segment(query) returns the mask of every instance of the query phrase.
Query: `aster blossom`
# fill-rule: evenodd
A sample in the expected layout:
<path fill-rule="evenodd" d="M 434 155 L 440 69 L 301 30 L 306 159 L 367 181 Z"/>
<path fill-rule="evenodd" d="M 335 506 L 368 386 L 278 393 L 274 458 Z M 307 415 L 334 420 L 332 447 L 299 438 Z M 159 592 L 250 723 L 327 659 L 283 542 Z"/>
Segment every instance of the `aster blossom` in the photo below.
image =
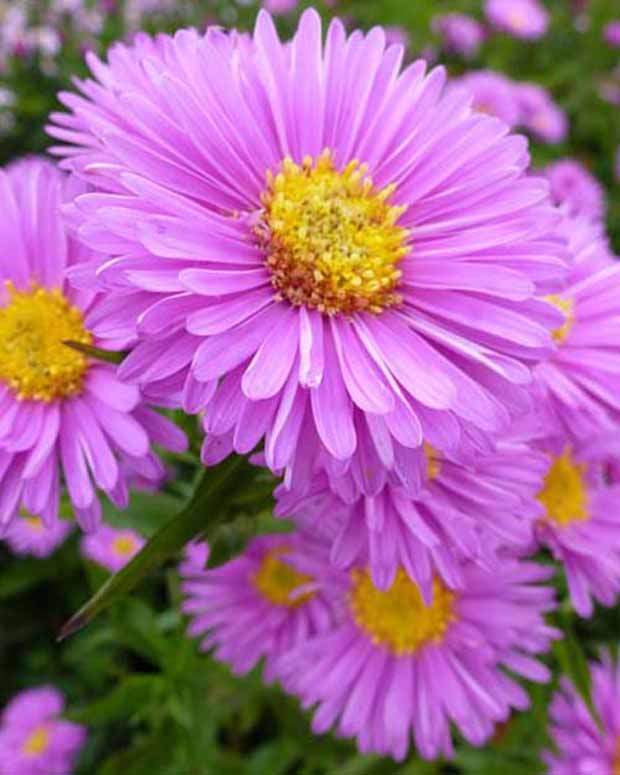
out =
<path fill-rule="evenodd" d="M 433 18 L 432 29 L 441 36 L 444 49 L 449 52 L 470 58 L 476 55 L 485 37 L 484 28 L 477 20 L 465 14 L 455 13 L 447 13 Z"/>
<path fill-rule="evenodd" d="M 549 671 L 535 659 L 559 633 L 544 622 L 544 614 L 555 606 L 553 589 L 537 583 L 549 578 L 551 569 L 502 555 L 494 572 L 485 571 L 468 562 L 463 566 L 464 586 L 458 593 L 451 593 L 437 578 L 431 605 L 425 605 L 418 587 L 400 570 L 388 591 L 378 590 L 363 566 L 323 584 L 327 592 L 340 602 L 344 614 L 332 628 L 290 650 L 278 660 L 277 668 L 285 689 L 299 696 L 306 709 L 316 705 L 312 724 L 313 732 L 323 733 L 335 725 L 337 735 L 355 738 L 361 753 L 374 752 L 401 760 L 407 755 L 413 735 L 418 753 L 426 759 L 454 756 L 450 728 L 451 721 L 470 744 L 482 746 L 492 734 L 496 723 L 507 720 L 512 708 L 524 709 L 530 704 L 527 694 L 502 668 L 535 681 L 548 681 Z"/>
<path fill-rule="evenodd" d="M 64 344 L 65 340 L 96 347 L 101 343 L 96 334 L 97 299 L 94 293 L 70 288 L 63 277 L 66 268 L 91 259 L 91 253 L 66 235 L 59 213 L 60 205 L 85 188 L 78 181 L 67 179 L 47 162 L 36 159 L 18 163 L 0 172 L 0 229 L 5 247 L 0 261 L 0 476 L 0 525 L 6 526 L 22 508 L 48 526 L 57 523 L 62 477 L 79 524 L 86 529 L 93 529 L 100 519 L 101 507 L 96 490 L 101 489 L 119 508 L 127 505 L 128 491 L 118 461 L 156 481 L 162 474 L 162 463 L 150 448 L 154 442 L 179 451 L 185 447 L 185 437 L 175 426 L 146 405 L 138 388 L 119 379 L 112 365 L 94 360 Z"/>
<path fill-rule="evenodd" d="M 536 407 L 547 427 L 547 432 L 578 441 L 612 432 L 620 416 L 620 358 L 617 347 L 620 336 L 620 266 L 611 253 L 601 225 L 582 215 L 565 218 L 558 231 L 566 237 L 571 256 L 570 269 L 566 286 L 560 293 L 549 296 L 547 300 L 564 313 L 564 322 L 553 333 L 557 348 L 550 358 L 536 366 L 534 390 L 537 396 Z"/>
<path fill-rule="evenodd" d="M 549 181 L 551 196 L 554 202 L 559 206 L 569 215 L 582 215 L 594 221 L 599 221 L 604 217 L 605 209 L 605 194 L 602 186 L 596 178 L 585 166 L 576 160 L 567 158 L 553 163 L 544 168 L 543 172 Z"/>
<path fill-rule="evenodd" d="M 113 48 L 107 64 L 89 55 L 93 79 L 79 83 L 82 95 L 60 95 L 71 112 L 55 114 L 49 132 L 65 144 L 54 148 L 66 165 L 98 186 L 99 192 L 78 197 L 66 214 L 81 240 L 115 256 L 74 280 L 110 290 L 107 324 L 110 337 L 134 331 L 140 339 L 118 374 L 193 412 L 203 409 L 207 437 L 202 460 L 211 464 L 234 450 L 245 454 L 264 438 L 266 462 L 273 471 L 300 466 L 294 451 L 303 447 L 309 460 L 321 455 L 330 472 L 347 468 L 355 456 L 369 452 L 395 461 L 435 432 L 455 444 L 462 437 L 485 440 L 510 422 L 512 410 L 526 398 L 531 365 L 550 350 L 550 333 L 561 316 L 537 298 L 557 286 L 563 273 L 563 248 L 553 233 L 557 215 L 548 207 L 546 185 L 523 175 L 529 159 L 524 138 L 508 136 L 505 124 L 470 110 L 468 94 L 458 90 L 443 94 L 445 72 L 416 61 L 399 75 L 402 48 L 385 46 L 381 29 L 347 38 L 339 20 L 331 23 L 323 49 L 319 15 L 307 10 L 289 47 L 282 46 L 268 13 L 260 13 L 252 40 L 209 29 L 204 36 L 188 31 Z"/>
<path fill-rule="evenodd" d="M 600 661 L 589 665 L 592 682 L 592 701 L 602 724 L 597 725 L 590 711 L 568 678 L 562 679 L 559 691 L 555 694 L 550 706 L 551 734 L 557 752 L 546 751 L 542 756 L 548 767 L 549 775 L 588 775 L 595 773 L 602 775 L 616 775 L 620 770 L 620 666 L 605 652 Z"/>
<path fill-rule="evenodd" d="M 489 22 L 497 28 L 518 38 L 529 39 L 538 39 L 546 33 L 549 22 L 549 15 L 545 8 L 536 0 L 486 0 L 484 8 L 485 14 Z"/>
<path fill-rule="evenodd" d="M 548 462 L 543 485 L 537 497 L 541 507 L 541 512 L 536 524 L 535 534 L 539 546 L 547 547 L 557 561 L 563 564 L 573 607 L 581 617 L 590 617 L 593 613 L 595 600 L 606 607 L 614 605 L 620 592 L 620 484 L 607 482 L 607 462 L 612 459 L 617 460 L 620 449 L 614 433 L 577 445 L 559 437 L 540 442 L 540 448 L 546 452 Z"/>
<path fill-rule="evenodd" d="M 101 566 L 114 573 L 124 567 L 140 550 L 146 542 L 136 531 L 129 529 L 115 529 L 107 525 L 101 525 L 95 532 L 85 536 L 81 542 L 81 552 L 83 556 Z"/>
<path fill-rule="evenodd" d="M 0 774 L 5 775 L 66 775 L 73 769 L 75 759 L 85 741 L 86 731 L 83 726 L 58 718 L 64 707 L 64 697 L 55 687 L 44 686 L 24 691 L 15 696 L 4 709 L 0 722 Z"/>
<path fill-rule="evenodd" d="M 524 432 L 522 438 L 502 439 L 494 451 L 485 455 L 442 454 L 427 445 L 419 453 L 424 460 L 415 468 L 423 471 L 423 479 L 413 496 L 398 483 L 385 476 L 386 470 L 379 467 L 371 494 L 363 494 L 349 475 L 329 481 L 323 472 L 317 473 L 308 489 L 300 493 L 283 485 L 276 489 L 276 516 L 293 518 L 300 527 L 321 534 L 331 545 L 330 560 L 339 569 L 367 563 L 374 586 L 383 590 L 391 586 L 400 568 L 418 585 L 425 601 L 431 601 L 434 578 L 439 577 L 448 588 L 457 589 L 464 585 L 461 571 L 463 560 L 472 560 L 483 566 L 493 562 L 497 544 L 527 547 L 531 542 L 534 523 L 541 510 L 536 500 L 548 465 L 546 455 L 532 449 Z"/>
<path fill-rule="evenodd" d="M 33 556 L 41 558 L 51 555 L 59 546 L 63 544 L 74 527 L 69 520 L 60 519 L 49 526 L 45 525 L 40 517 L 25 514 L 21 514 L 10 523 L 3 536 L 3 540 L 14 554 L 21 556 Z"/>
<path fill-rule="evenodd" d="M 216 658 L 229 664 L 235 674 L 244 674 L 253 668 L 261 659 L 265 659 L 264 677 L 268 682 L 276 678 L 275 663 L 278 656 L 312 636 L 327 629 L 334 618 L 333 602 L 324 595 L 313 575 L 318 567 L 323 577 L 326 560 L 325 544 L 315 538 L 299 533 L 255 537 L 240 556 L 214 569 L 205 568 L 210 548 L 204 543 L 189 544 L 180 569 L 184 599 L 182 610 L 193 618 L 187 631 L 190 636 L 202 636 L 201 647 L 205 651 L 213 649 Z"/>

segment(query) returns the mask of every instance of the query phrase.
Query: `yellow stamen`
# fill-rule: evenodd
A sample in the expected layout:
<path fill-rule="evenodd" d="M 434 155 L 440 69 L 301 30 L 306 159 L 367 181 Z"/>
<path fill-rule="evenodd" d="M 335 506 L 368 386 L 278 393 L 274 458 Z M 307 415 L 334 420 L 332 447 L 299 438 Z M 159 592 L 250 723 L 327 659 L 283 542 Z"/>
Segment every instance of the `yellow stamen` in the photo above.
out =
<path fill-rule="evenodd" d="M 291 566 L 280 559 L 291 551 L 285 546 L 279 546 L 268 552 L 263 559 L 259 569 L 254 575 L 252 580 L 257 590 L 270 602 L 277 605 L 295 608 L 311 599 L 314 595 L 313 590 L 299 595 L 294 594 L 297 589 L 313 581 L 312 577 L 301 573 Z"/>
<path fill-rule="evenodd" d="M 112 542 L 112 549 L 115 554 L 124 557 L 131 555 L 136 551 L 137 547 L 135 539 L 130 536 L 122 535 L 115 538 Z"/>
<path fill-rule="evenodd" d="M 48 747 L 50 740 L 50 734 L 48 728 L 44 726 L 39 726 L 29 736 L 24 743 L 22 749 L 25 754 L 29 756 L 34 756 L 42 754 Z"/>
<path fill-rule="evenodd" d="M 440 474 L 442 465 L 441 454 L 433 447 L 429 444 L 425 442 L 423 445 L 423 450 L 427 461 L 426 470 L 426 475 L 428 480 L 433 480 Z"/>
<path fill-rule="evenodd" d="M 396 223 L 406 208 L 386 203 L 395 190 L 394 184 L 377 190 L 367 175 L 367 167 L 354 159 L 341 172 L 336 169 L 329 151 L 325 150 L 316 160 L 306 156 L 300 166 L 286 157 L 275 175 L 267 173 L 267 187 L 262 197 L 264 209 L 256 232 L 267 255 L 267 264 L 278 299 L 317 310 L 328 315 L 353 313 L 362 310 L 377 313 L 400 302 L 402 298 L 394 291 L 402 274 L 397 265 L 409 251 L 407 244 L 408 231 Z"/>
<path fill-rule="evenodd" d="M 584 477 L 586 469 L 585 464 L 578 464 L 573 459 L 568 446 L 561 455 L 554 458 L 551 466 L 546 475 L 543 488 L 538 495 L 538 499 L 546 509 L 546 520 L 561 526 L 566 526 L 578 521 L 584 521 L 589 519 L 587 490 Z"/>
<path fill-rule="evenodd" d="M 400 567 L 392 585 L 388 591 L 380 591 L 374 586 L 369 571 L 352 570 L 353 585 L 350 594 L 349 604 L 355 622 L 371 639 L 377 645 L 385 646 L 397 655 L 411 655 L 427 644 L 441 642 L 450 624 L 455 619 L 454 608 L 454 596 L 437 577 L 433 582 L 433 603 L 427 607 L 417 586 Z"/>
<path fill-rule="evenodd" d="M 23 515 L 22 517 L 25 521 L 31 530 L 38 532 L 43 531 L 44 527 L 42 520 L 40 517 L 28 515 Z"/>
<path fill-rule="evenodd" d="M 550 295 L 546 297 L 546 301 L 553 305 L 565 315 L 565 321 L 561 326 L 552 332 L 553 339 L 559 344 L 563 343 L 569 334 L 575 321 L 574 312 L 574 303 L 572 299 L 554 295 Z"/>
<path fill-rule="evenodd" d="M 92 335 L 85 329 L 81 312 L 69 302 L 59 290 L 48 290 L 36 285 L 27 291 L 19 291 L 9 281 L 6 285 L 10 298 L 6 307 L 0 307 L 0 381 L 5 382 L 15 393 L 17 398 L 49 402 L 79 394 L 83 386 L 83 379 L 88 366 L 87 357 L 63 344 L 64 340 L 72 340 L 91 345 Z"/>

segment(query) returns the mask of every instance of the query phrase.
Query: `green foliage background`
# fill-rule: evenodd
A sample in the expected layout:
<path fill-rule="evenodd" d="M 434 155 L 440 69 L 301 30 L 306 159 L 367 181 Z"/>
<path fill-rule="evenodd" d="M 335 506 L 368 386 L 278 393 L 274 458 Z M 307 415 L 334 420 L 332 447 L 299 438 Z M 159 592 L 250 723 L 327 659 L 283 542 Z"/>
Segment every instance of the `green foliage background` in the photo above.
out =
<path fill-rule="evenodd" d="M 179 581 L 173 561 L 144 580 L 131 596 L 119 601 L 86 628 L 59 645 L 55 641 L 61 626 L 105 580 L 106 573 L 80 559 L 77 534 L 47 560 L 17 559 L 0 547 L 0 708 L 17 690 L 44 683 L 56 684 L 68 695 L 70 717 L 89 726 L 89 738 L 77 771 L 86 775 L 305 775 L 459 775 L 535 775 L 544 771 L 537 756 L 547 741 L 545 710 L 552 687 L 527 686 L 533 701 L 532 711 L 512 718 L 483 751 L 459 743 L 456 762 L 428 764 L 412 756 L 402 766 L 378 757 L 357 755 L 354 746 L 329 736 L 312 737 L 307 716 L 276 687 L 263 687 L 257 672 L 241 680 L 205 655 L 184 634 L 186 623 L 179 613 Z M 491 38 L 468 68 L 492 67 L 520 80 L 533 80 L 545 86 L 569 115 L 571 130 L 567 143 L 557 146 L 532 145 L 536 166 L 567 155 L 580 159 L 597 175 L 608 191 L 608 226 L 617 252 L 620 247 L 620 185 L 614 179 L 614 155 L 620 143 L 620 110 L 601 100 L 595 84 L 618 66 L 620 56 L 601 42 L 601 25 L 620 13 L 616 0 L 596 0 L 589 5 L 589 29 L 576 31 L 568 0 L 546 0 L 553 19 L 549 34 L 541 41 L 528 43 L 501 36 Z M 43 128 L 48 111 L 57 107 L 55 92 L 69 85 L 71 74 L 84 74 L 79 40 L 72 38 L 69 17 L 56 73 L 43 75 L 37 61 L 14 61 L 0 83 L 16 92 L 15 129 L 0 142 L 2 164 L 24 153 L 42 152 L 47 144 Z M 234 554 L 253 533 L 284 529 L 270 517 L 270 482 L 262 472 L 246 475 L 235 494 L 210 506 L 203 516 L 218 562 Z M 405 27 L 411 38 L 410 56 L 437 41 L 429 26 L 435 13 L 458 10 L 481 17 L 479 0 L 342 0 L 336 11 L 361 27 L 391 23 Z M 616 649 L 620 631 L 620 609 L 599 610 L 590 623 L 574 617 L 562 579 L 557 582 L 561 604 L 557 619 L 568 636 L 547 659 L 557 677 L 564 670 L 586 689 L 585 661 L 603 647 Z M 129 511 L 119 514 L 107 509 L 110 523 L 133 527 L 148 537 L 185 506 L 201 470 L 198 458 L 199 436 L 194 420 L 178 417 L 193 438 L 190 454 L 170 461 L 177 475 L 161 494 L 134 494 Z M 180 3 L 175 19 L 156 17 L 145 20 L 146 30 L 171 29 L 181 23 L 202 23 L 206 17 L 247 30 L 251 25 L 257 8 L 222 1 Z M 108 16 L 100 41 L 101 50 L 124 34 L 118 13 Z M 466 68 L 461 59 L 440 57 L 456 75 Z M 284 34 L 293 30 L 297 14 L 278 20 Z M 335 11 L 321 8 L 326 18 Z"/>

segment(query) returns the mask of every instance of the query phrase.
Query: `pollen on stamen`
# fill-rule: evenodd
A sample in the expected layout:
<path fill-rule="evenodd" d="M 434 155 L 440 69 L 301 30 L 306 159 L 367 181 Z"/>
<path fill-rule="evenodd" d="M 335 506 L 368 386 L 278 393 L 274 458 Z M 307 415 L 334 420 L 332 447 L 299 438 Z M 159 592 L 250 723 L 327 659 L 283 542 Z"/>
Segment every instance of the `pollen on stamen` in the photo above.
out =
<path fill-rule="evenodd" d="M 354 621 L 370 638 L 374 644 L 384 646 L 398 656 L 413 654 L 426 645 L 442 641 L 451 622 L 455 620 L 454 603 L 455 597 L 437 577 L 433 582 L 433 597 L 431 605 L 426 606 L 418 585 L 409 578 L 403 569 L 399 568 L 392 586 L 384 592 L 374 586 L 369 570 L 352 570 L 352 586 L 349 595 L 349 604 Z"/>
<path fill-rule="evenodd" d="M 554 458 L 545 478 L 543 488 L 538 495 L 538 500 L 546 508 L 546 519 L 550 522 L 561 527 L 565 527 L 575 522 L 581 522 L 589 519 L 588 498 L 585 480 L 586 466 L 574 461 L 570 449 L 566 448 L 562 454 Z"/>
<path fill-rule="evenodd" d="M 267 172 L 267 185 L 262 197 L 263 209 L 255 232 L 264 251 L 276 297 L 297 306 L 302 305 L 329 315 L 340 313 L 348 315 L 361 311 L 379 313 L 403 300 L 396 290 L 402 273 L 397 264 L 409 252 L 408 231 L 397 223 L 406 208 L 387 203 L 395 190 L 394 184 L 377 190 L 367 172 L 367 166 L 353 159 L 341 172 L 336 168 L 329 150 L 325 150 L 315 161 L 308 156 L 298 165 L 289 158 L 284 159 L 275 175 Z"/>
<path fill-rule="evenodd" d="M 266 554 L 252 580 L 255 587 L 261 594 L 265 598 L 272 604 L 295 608 L 311 599 L 314 595 L 314 591 L 296 592 L 313 581 L 312 577 L 301 573 L 282 559 L 290 552 L 286 546 L 281 546 L 273 549 Z"/>
<path fill-rule="evenodd" d="M 92 344 L 92 336 L 85 328 L 81 311 L 76 307 L 57 289 L 50 290 L 34 284 L 27 290 L 18 290 L 12 283 L 6 282 L 9 301 L 4 307 L 0 307 L 0 382 L 7 384 L 19 400 L 31 400 L 48 402 L 76 395 L 81 392 L 88 363 L 86 356 L 67 347 L 63 342 L 70 340 L 86 344 Z"/>
<path fill-rule="evenodd" d="M 554 295 L 550 295 L 546 297 L 546 301 L 551 304 L 564 314 L 565 320 L 563 324 L 552 332 L 553 339 L 559 344 L 563 343 L 569 335 L 575 321 L 574 310 L 574 303 L 572 299 Z"/>

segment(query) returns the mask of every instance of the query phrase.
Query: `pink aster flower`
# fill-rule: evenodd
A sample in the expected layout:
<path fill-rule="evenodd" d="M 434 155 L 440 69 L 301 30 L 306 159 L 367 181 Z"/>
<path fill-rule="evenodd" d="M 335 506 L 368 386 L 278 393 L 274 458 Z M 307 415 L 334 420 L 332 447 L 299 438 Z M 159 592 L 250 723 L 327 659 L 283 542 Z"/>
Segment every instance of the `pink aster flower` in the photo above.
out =
<path fill-rule="evenodd" d="M 538 85 L 531 83 L 516 84 L 516 95 L 521 114 L 519 123 L 531 132 L 534 137 L 543 142 L 556 144 L 565 140 L 568 133 L 568 120 L 566 115 L 555 103 L 547 91 Z"/>
<path fill-rule="evenodd" d="M 448 52 L 468 58 L 475 57 L 485 37 L 484 29 L 478 21 L 468 15 L 457 13 L 448 13 L 433 18 L 433 30 L 441 36 L 444 50 Z"/>
<path fill-rule="evenodd" d="M 487 567 L 494 557 L 497 544 L 526 546 L 531 543 L 533 524 L 541 509 L 535 499 L 548 466 L 546 456 L 534 450 L 524 440 L 502 441 L 493 453 L 464 460 L 455 455 L 441 454 L 427 446 L 419 452 L 424 461 L 413 470 L 425 469 L 424 482 L 417 486 L 418 493 L 414 498 L 401 486 L 388 483 L 381 467 L 377 469 L 378 476 L 370 495 L 359 495 L 360 490 L 349 475 L 329 482 L 323 473 L 314 477 L 310 489 L 300 495 L 282 485 L 276 491 L 276 516 L 291 517 L 302 527 L 322 534 L 331 544 L 330 560 L 337 568 L 346 569 L 355 564 L 367 564 L 374 584 L 381 589 L 389 589 L 400 567 L 418 585 L 425 600 L 430 602 L 434 578 L 438 576 L 450 588 L 457 589 L 463 586 L 462 561 L 467 558 Z"/>
<path fill-rule="evenodd" d="M 493 26 L 517 38 L 530 39 L 539 39 L 546 33 L 549 22 L 549 15 L 543 6 L 536 0 L 486 0 L 484 8 L 487 19 Z"/>
<path fill-rule="evenodd" d="M 555 558 L 563 564 L 573 605 L 579 616 L 590 617 L 593 612 L 593 599 L 606 606 L 613 606 L 620 591 L 620 484 L 607 484 L 603 475 L 611 453 L 617 458 L 620 451 L 620 446 L 614 437 L 602 438 L 575 447 L 556 439 L 545 446 L 548 458 L 548 467 L 543 486 L 538 496 L 541 507 L 541 516 L 537 525 L 537 537 L 540 544 L 548 547 Z"/>
<path fill-rule="evenodd" d="M 145 544 L 145 540 L 137 533 L 130 529 L 115 529 L 106 525 L 101 525 L 95 533 L 84 536 L 81 542 L 81 552 L 83 556 L 114 573 L 120 570 L 136 555 Z"/>
<path fill-rule="evenodd" d="M 605 431 L 612 431 L 620 417 L 620 356 L 618 352 L 620 337 L 620 264 L 612 257 L 600 224 L 594 223 L 584 216 L 567 217 L 559 230 L 566 236 L 573 257 L 567 285 L 561 293 L 547 297 L 548 301 L 564 313 L 564 323 L 553 333 L 557 348 L 550 358 L 535 367 L 535 389 L 540 398 L 535 404 L 549 432 L 579 441 L 595 437 Z"/>
<path fill-rule="evenodd" d="M 315 733 L 324 733 L 335 724 L 337 735 L 355 738 L 362 753 L 374 752 L 401 760 L 407 755 L 412 735 L 419 754 L 428 759 L 453 756 L 450 725 L 451 721 L 470 744 L 482 746 L 492 734 L 496 723 L 507 720 L 512 708 L 523 709 L 529 706 L 528 694 L 502 668 L 535 681 L 547 681 L 550 673 L 533 656 L 548 649 L 551 639 L 560 635 L 545 623 L 544 614 L 555 606 L 552 588 L 537 584 L 552 575 L 552 569 L 502 556 L 491 573 L 469 563 L 463 566 L 464 588 L 455 594 L 435 579 L 432 604 L 426 606 L 419 589 L 401 569 L 387 592 L 376 589 L 367 570 L 357 568 L 339 578 L 322 581 L 326 591 L 343 611 L 334 626 L 300 644 L 282 656 L 276 667 L 285 688 L 300 697 L 305 708 L 316 705 L 312 726 Z"/>
<path fill-rule="evenodd" d="M 331 22 L 323 49 L 319 14 L 309 9 L 290 44 L 280 43 L 270 15 L 260 12 L 253 38 L 244 42 L 211 27 L 204 36 L 184 30 L 173 38 L 139 39 L 136 47 L 115 46 L 107 63 L 88 57 L 94 79 L 78 84 L 83 96 L 61 94 L 71 113 L 55 114 L 50 133 L 66 144 L 55 148 L 69 166 L 102 188 L 99 192 L 77 197 L 68 215 L 81 240 L 116 256 L 95 269 L 97 284 L 111 290 L 108 323 L 110 335 L 135 330 L 141 339 L 118 373 L 203 415 L 208 436 L 203 458 L 208 464 L 235 450 L 245 454 L 264 438 L 266 461 L 273 471 L 293 466 L 297 449 L 318 447 L 337 466 L 346 468 L 365 440 L 376 448 L 395 442 L 410 450 L 420 446 L 431 425 L 456 439 L 471 432 L 486 438 L 510 423 L 513 393 L 527 394 L 531 364 L 550 351 L 549 309 L 538 297 L 556 286 L 564 270 L 563 248 L 554 233 L 557 216 L 548 203 L 545 185 L 524 175 L 528 162 L 525 139 L 508 135 L 504 124 L 469 108 L 469 96 L 461 90 L 443 91 L 445 72 L 418 61 L 399 74 L 402 51 L 386 47 L 382 29 L 348 39 L 340 21 Z"/>
<path fill-rule="evenodd" d="M 559 690 L 554 696 L 549 709 L 551 735 L 557 752 L 546 751 L 542 757 L 549 768 L 548 775 L 616 775 L 620 770 L 620 665 L 604 653 L 600 662 L 589 664 L 592 683 L 592 701 L 601 722 L 601 728 L 597 725 L 585 703 L 571 682 L 564 676 Z"/>
<path fill-rule="evenodd" d="M 401 26 L 395 25 L 387 25 L 384 29 L 386 45 L 398 45 L 406 49 L 410 46 L 410 36 L 407 30 Z"/>
<path fill-rule="evenodd" d="M 571 159 L 563 159 L 546 167 L 543 171 L 550 183 L 551 195 L 555 203 L 559 205 L 570 215 L 583 215 L 595 220 L 603 218 L 605 210 L 605 196 L 603 188 L 596 178 L 579 162 Z"/>
<path fill-rule="evenodd" d="M 5 775 L 64 775 L 73 770 L 75 760 L 85 741 L 86 731 L 83 726 L 60 719 L 59 714 L 63 711 L 64 701 L 62 694 L 53 687 L 41 687 L 23 691 L 14 697 L 4 710 L 0 723 L 0 774 Z"/>
<path fill-rule="evenodd" d="M 72 523 L 67 520 L 59 519 L 49 526 L 46 526 L 40 517 L 30 515 L 22 513 L 10 523 L 4 534 L 3 539 L 15 555 L 25 556 L 46 557 L 52 554 L 66 539 L 73 528 Z"/>
<path fill-rule="evenodd" d="M 299 3 L 299 0 L 264 0 L 262 5 L 265 10 L 275 15 L 288 13 L 294 10 Z"/>
<path fill-rule="evenodd" d="M 510 127 L 514 127 L 520 123 L 521 117 L 521 111 L 517 96 L 516 85 L 508 78 L 502 74 L 491 70 L 482 70 L 478 71 L 471 71 L 457 79 L 454 79 L 453 83 L 468 90 L 473 96 L 473 108 L 478 112 L 501 119 Z"/>
<path fill-rule="evenodd" d="M 620 47 L 620 20 L 612 20 L 606 24 L 603 30 L 603 40 L 611 47 Z"/>
<path fill-rule="evenodd" d="M 325 631 L 331 624 L 334 615 L 332 602 L 315 581 L 316 568 L 324 577 L 327 558 L 324 545 L 314 538 L 298 533 L 284 533 L 254 538 L 240 556 L 214 569 L 205 569 L 209 551 L 207 544 L 192 544 L 187 547 L 185 560 L 180 567 L 185 597 L 182 610 L 193 618 L 187 633 L 191 636 L 202 636 L 201 647 L 205 652 L 214 649 L 216 658 L 229 664 L 235 674 L 243 674 L 252 669 L 261 659 L 265 657 L 265 680 L 272 681 L 276 676 L 274 665 L 278 656 L 316 634 Z"/>
<path fill-rule="evenodd" d="M 57 522 L 61 480 L 65 482 L 77 519 L 86 530 L 96 527 L 101 509 L 96 490 L 101 488 L 118 507 L 125 507 L 129 493 L 119 467 L 120 460 L 156 479 L 161 475 L 162 464 L 150 449 L 152 442 L 174 449 L 184 449 L 185 437 L 173 424 L 143 404 L 139 389 L 120 380 L 111 365 L 94 361 L 63 344 L 67 340 L 100 347 L 101 341 L 95 331 L 99 312 L 94 292 L 71 289 L 64 280 L 65 269 L 90 260 L 94 254 L 67 236 L 58 212 L 62 203 L 84 190 L 82 183 L 63 177 L 50 163 L 33 158 L 0 171 L 0 227 L 4 248 L 0 257 L 0 525 L 6 526 L 21 508 L 42 518 L 48 528 Z M 121 336 L 115 345 L 125 343 Z"/>

